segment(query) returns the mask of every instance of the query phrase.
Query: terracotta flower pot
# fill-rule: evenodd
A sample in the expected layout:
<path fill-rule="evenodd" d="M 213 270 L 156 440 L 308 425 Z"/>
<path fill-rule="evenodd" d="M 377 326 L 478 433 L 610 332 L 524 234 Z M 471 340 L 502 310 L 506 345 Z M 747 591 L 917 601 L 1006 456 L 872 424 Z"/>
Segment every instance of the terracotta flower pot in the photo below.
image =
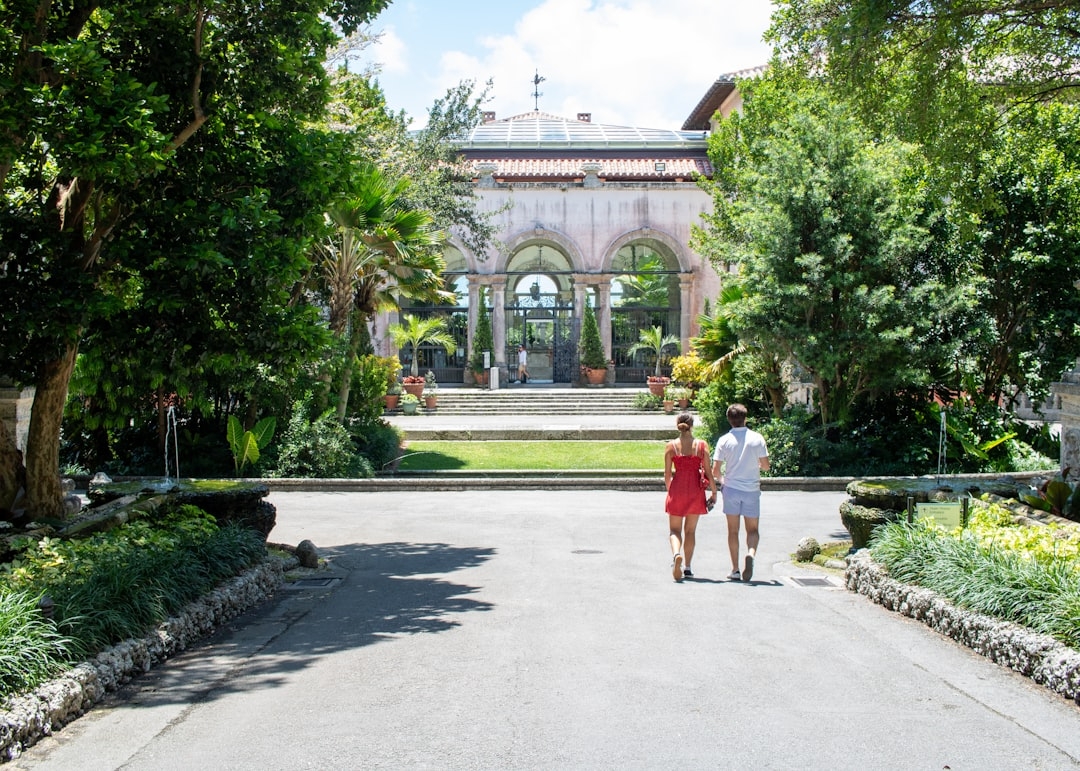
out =
<path fill-rule="evenodd" d="M 405 392 L 415 395 L 419 399 L 421 398 L 425 387 L 424 381 L 419 383 L 406 383 L 402 385 Z"/>
<path fill-rule="evenodd" d="M 606 368 L 602 369 L 596 369 L 586 368 L 586 378 L 589 385 L 600 385 L 604 383 L 607 371 Z"/>
<path fill-rule="evenodd" d="M 397 409 L 400 396 L 400 394 L 385 394 L 383 398 L 385 407 L 388 410 L 392 410 Z"/>

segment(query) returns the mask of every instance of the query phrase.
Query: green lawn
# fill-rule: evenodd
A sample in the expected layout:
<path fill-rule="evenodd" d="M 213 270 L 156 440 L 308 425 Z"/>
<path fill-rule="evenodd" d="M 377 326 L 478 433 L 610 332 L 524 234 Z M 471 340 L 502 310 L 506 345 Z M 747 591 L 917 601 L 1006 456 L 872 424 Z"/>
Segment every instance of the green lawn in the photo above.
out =
<path fill-rule="evenodd" d="M 495 470 L 510 469 L 535 470 L 663 470 L 664 440 L 645 441 L 412 441 L 406 446 L 399 469 L 405 471 L 450 470 Z"/>

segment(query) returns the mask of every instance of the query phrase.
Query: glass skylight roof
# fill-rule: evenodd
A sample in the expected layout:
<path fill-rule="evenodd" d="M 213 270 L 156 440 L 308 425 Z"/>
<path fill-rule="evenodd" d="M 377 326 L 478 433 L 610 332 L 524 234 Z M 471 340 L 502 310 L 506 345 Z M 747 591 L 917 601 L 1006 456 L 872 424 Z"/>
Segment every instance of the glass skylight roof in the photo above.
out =
<path fill-rule="evenodd" d="M 705 146 L 706 131 L 682 131 L 614 126 L 567 119 L 539 112 L 531 112 L 501 120 L 493 121 L 477 126 L 461 145 L 461 149 L 498 148 L 572 147 L 591 148 L 613 147 L 684 148 Z"/>

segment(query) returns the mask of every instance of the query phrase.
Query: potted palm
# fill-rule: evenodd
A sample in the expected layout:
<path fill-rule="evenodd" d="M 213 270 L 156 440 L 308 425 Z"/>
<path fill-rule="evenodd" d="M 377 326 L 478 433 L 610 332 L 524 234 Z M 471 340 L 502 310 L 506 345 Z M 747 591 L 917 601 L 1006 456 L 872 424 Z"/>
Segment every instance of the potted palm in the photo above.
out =
<path fill-rule="evenodd" d="M 410 374 L 403 379 L 403 385 L 406 392 L 411 393 L 419 398 L 423 392 L 426 380 L 419 375 L 418 363 L 421 345 L 428 343 L 440 345 L 451 355 L 456 348 L 456 340 L 447 332 L 444 319 L 433 317 L 421 319 L 406 313 L 401 323 L 390 325 L 388 331 L 395 344 L 400 348 L 410 347 L 412 355 Z"/>
<path fill-rule="evenodd" d="M 665 349 L 670 346 L 674 346 L 678 352 L 679 346 L 679 339 L 673 335 L 664 335 L 660 325 L 639 331 L 639 341 L 633 345 L 627 350 L 627 354 L 632 356 L 639 352 L 651 353 L 655 358 L 654 374 L 647 377 L 647 383 L 651 392 L 659 396 L 663 396 L 665 387 L 670 384 L 671 380 L 660 373 Z"/>
<path fill-rule="evenodd" d="M 579 344 L 580 360 L 583 374 L 590 385 L 599 385 L 603 383 L 606 375 L 607 362 L 599 332 L 594 310 L 590 305 L 586 304 Z"/>

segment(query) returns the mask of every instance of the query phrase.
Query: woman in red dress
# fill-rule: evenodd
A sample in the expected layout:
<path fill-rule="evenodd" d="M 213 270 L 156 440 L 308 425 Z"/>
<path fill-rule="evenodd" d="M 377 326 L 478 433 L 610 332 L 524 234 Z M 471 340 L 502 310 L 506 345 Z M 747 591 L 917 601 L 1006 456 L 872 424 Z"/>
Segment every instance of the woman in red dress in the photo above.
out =
<path fill-rule="evenodd" d="M 716 482 L 712 475 L 707 442 L 700 440 L 695 440 L 691 432 L 694 418 L 686 412 L 677 416 L 677 427 L 681 436 L 665 445 L 665 484 L 667 491 L 665 507 L 669 520 L 669 539 L 673 557 L 673 578 L 680 582 L 684 576 L 693 577 L 691 562 L 694 552 L 696 530 L 698 519 L 714 506 L 717 498 Z M 707 500 L 705 493 L 706 487 L 711 491 Z"/>

